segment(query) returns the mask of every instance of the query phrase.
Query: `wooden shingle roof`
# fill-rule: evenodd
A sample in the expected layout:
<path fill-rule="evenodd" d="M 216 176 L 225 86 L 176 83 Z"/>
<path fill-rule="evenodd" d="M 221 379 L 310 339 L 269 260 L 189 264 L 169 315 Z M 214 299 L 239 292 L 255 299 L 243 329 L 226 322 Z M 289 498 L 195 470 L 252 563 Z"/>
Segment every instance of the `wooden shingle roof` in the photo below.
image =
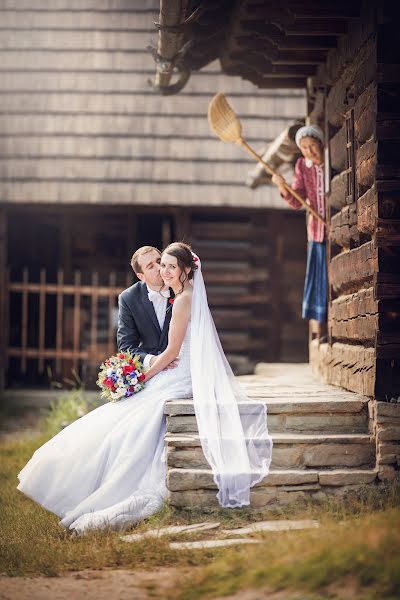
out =
<path fill-rule="evenodd" d="M 295 119 L 305 114 L 304 91 L 282 90 L 260 90 L 250 83 L 221 73 L 219 63 L 213 62 L 193 77 L 178 96 L 162 97 L 148 84 L 154 73 L 154 62 L 145 47 L 158 36 L 153 22 L 158 20 L 158 1 L 91 0 L 8 0 L 1 3 L 0 64 L 2 85 L 0 91 L 0 203 L 87 203 L 114 204 L 276 207 L 286 208 L 274 188 L 265 187 L 252 191 L 245 186 L 246 175 L 254 163 L 237 147 L 221 143 L 210 131 L 206 117 L 209 100 L 218 91 L 224 91 L 242 120 L 245 136 L 260 151 Z"/>

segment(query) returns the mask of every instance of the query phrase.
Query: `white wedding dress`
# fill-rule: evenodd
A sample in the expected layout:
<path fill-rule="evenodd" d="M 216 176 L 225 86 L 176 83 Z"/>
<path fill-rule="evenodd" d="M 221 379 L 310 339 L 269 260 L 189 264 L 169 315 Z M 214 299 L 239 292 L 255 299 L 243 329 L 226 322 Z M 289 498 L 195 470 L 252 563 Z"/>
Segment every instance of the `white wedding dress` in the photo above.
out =
<path fill-rule="evenodd" d="M 61 518 L 60 524 L 80 532 L 93 528 L 108 526 L 114 529 L 122 529 L 148 517 L 160 509 L 167 495 L 165 480 L 164 442 L 165 428 L 164 401 L 192 397 L 190 362 L 190 323 L 180 351 L 178 366 L 174 369 L 165 370 L 153 377 L 142 391 L 125 400 L 103 405 L 77 420 L 40 447 L 19 474 L 19 490 Z"/>

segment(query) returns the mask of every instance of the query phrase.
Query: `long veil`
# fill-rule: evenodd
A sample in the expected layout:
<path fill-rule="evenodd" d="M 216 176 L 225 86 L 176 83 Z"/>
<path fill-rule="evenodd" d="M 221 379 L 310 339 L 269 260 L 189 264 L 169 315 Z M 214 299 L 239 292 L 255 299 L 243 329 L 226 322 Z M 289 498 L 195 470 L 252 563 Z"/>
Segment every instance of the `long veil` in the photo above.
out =
<path fill-rule="evenodd" d="M 217 498 L 221 506 L 231 508 L 250 505 L 250 489 L 267 475 L 271 462 L 272 440 L 268 433 L 266 407 L 262 402 L 250 402 L 236 380 L 222 348 L 208 304 L 206 291 L 199 258 L 194 254 L 197 268 L 194 275 L 191 322 L 191 371 L 194 407 L 203 452 L 212 470 L 214 480 L 218 488 Z"/>

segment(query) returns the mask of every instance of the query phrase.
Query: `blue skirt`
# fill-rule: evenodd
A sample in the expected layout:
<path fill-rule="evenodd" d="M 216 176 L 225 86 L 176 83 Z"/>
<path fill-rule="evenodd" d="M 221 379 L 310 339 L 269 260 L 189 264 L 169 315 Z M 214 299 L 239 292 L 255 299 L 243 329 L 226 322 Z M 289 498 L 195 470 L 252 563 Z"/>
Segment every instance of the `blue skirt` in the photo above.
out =
<path fill-rule="evenodd" d="M 308 248 L 307 263 L 302 310 L 302 316 L 306 319 L 314 319 L 320 321 L 326 321 L 327 317 L 327 296 L 328 288 L 326 258 L 326 247 L 325 242 L 308 241 Z"/>

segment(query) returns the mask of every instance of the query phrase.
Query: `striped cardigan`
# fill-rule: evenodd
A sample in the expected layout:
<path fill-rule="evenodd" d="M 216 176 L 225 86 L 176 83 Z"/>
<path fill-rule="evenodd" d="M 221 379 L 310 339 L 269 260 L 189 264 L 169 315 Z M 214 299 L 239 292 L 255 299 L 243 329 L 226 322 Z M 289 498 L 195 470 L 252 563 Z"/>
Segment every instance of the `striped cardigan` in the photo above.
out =
<path fill-rule="evenodd" d="M 303 157 L 297 160 L 295 168 L 295 180 L 291 187 L 320 215 L 325 219 L 326 207 L 326 201 L 324 185 L 324 165 L 318 165 L 312 164 L 308 167 L 308 161 Z M 307 235 L 309 241 L 323 242 L 325 235 L 325 226 L 313 215 L 309 213 L 308 218 Z M 297 210 L 301 208 L 301 204 L 290 192 L 286 191 L 282 196 L 289 204 L 292 208 Z"/>

